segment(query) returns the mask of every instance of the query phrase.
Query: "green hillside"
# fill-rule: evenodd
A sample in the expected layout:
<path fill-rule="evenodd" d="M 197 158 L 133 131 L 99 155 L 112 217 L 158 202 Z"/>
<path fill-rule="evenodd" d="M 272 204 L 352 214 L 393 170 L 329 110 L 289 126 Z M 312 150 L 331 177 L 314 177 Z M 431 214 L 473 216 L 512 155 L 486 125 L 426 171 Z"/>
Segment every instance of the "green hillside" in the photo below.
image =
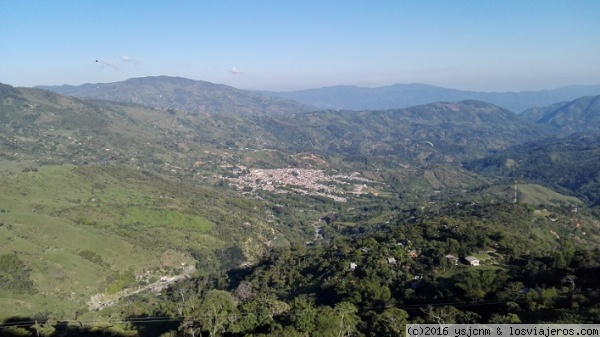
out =
<path fill-rule="evenodd" d="M 33 282 L 33 293 L 20 295 L 16 298 L 6 297 L 13 287 L 2 289 L 2 316 L 35 312 L 63 310 L 67 312 L 85 307 L 93 294 L 108 292 L 115 278 L 125 272 L 138 273 L 149 271 L 143 281 L 176 274 L 183 264 L 195 266 L 196 260 L 207 268 L 219 269 L 219 263 L 214 257 L 214 252 L 236 246 L 247 254 L 246 258 L 251 260 L 260 254 L 260 245 L 266 241 L 265 235 L 271 235 L 272 228 L 252 211 L 226 201 L 227 192 L 217 192 L 224 197 L 214 199 L 215 190 L 207 187 L 191 186 L 131 168 L 112 166 L 45 166 L 33 171 L 1 176 L 2 195 L 0 195 L 0 254 L 16 254 L 30 271 L 29 279 Z M 242 226 L 242 222 L 252 222 L 255 226 L 250 230 Z M 121 285 L 128 287 L 138 286 L 139 281 Z M 21 301 L 32 302 L 26 306 L 16 305 Z M 257 244 L 243 245 L 253 240 Z M 230 195 L 231 200 L 235 200 L 235 195 Z"/>
<path fill-rule="evenodd" d="M 568 102 L 558 103 L 547 107 L 535 108 L 525 111 L 521 115 L 526 119 L 539 125 L 546 125 L 559 130 L 566 134 L 574 132 L 597 131 L 600 126 L 600 95 L 598 96 L 588 96 L 579 98 Z"/>
<path fill-rule="evenodd" d="M 564 205 L 580 206 L 584 203 L 579 199 L 575 197 L 561 194 L 541 185 L 528 183 L 517 183 L 515 184 L 500 184 L 485 188 L 482 192 L 483 195 L 489 195 L 498 197 L 504 200 L 514 200 L 516 195 L 517 202 L 533 205 L 559 206 Z"/>
<path fill-rule="evenodd" d="M 203 142 L 219 142 L 235 148 L 271 148 L 281 151 L 303 152 L 308 151 L 327 158 L 340 157 L 348 162 L 361 163 L 368 166 L 368 160 L 379 161 L 378 165 L 393 164 L 453 163 L 458 164 L 461 160 L 481 157 L 490 151 L 503 149 L 511 145 L 549 135 L 548 130 L 528 123 L 515 114 L 486 103 L 474 101 L 465 101 L 454 103 L 437 103 L 398 110 L 378 111 L 323 111 L 283 116 L 230 116 L 216 115 L 206 116 L 206 121 L 200 124 L 199 140 Z M 222 137 L 227 134 L 227 141 Z M 221 130 L 223 134 L 214 132 Z"/>
<path fill-rule="evenodd" d="M 468 163 L 465 167 L 473 171 L 512 180 L 521 180 L 539 183 L 552 188 L 564 194 L 571 194 L 584 200 L 592 206 L 598 206 L 600 192 L 598 183 L 600 178 L 600 154 L 599 150 L 600 138 L 596 135 L 575 134 L 562 138 L 550 138 L 523 144 L 507 149 L 489 157 Z"/>

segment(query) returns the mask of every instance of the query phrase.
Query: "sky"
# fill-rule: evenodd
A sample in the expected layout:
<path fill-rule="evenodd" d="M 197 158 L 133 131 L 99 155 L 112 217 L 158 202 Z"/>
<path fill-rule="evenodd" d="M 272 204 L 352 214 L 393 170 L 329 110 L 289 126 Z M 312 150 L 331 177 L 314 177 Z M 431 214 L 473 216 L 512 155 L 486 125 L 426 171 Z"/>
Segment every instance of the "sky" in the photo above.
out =
<path fill-rule="evenodd" d="M 196 0 L 128 1 L 116 0 L 55 0 L 49 1 L 1 0 L 0 8 L 0 82 L 16 86 L 54 85 L 115 82 L 135 77 L 169 75 L 224 84 L 243 89 L 288 91 L 338 85 L 373 87 L 402 83 L 424 83 L 450 88 L 481 91 L 514 91 L 552 89 L 573 84 L 600 84 L 600 1 L 524 1 L 502 0 L 468 1 L 392 0 L 388 1 L 286 0 Z"/>

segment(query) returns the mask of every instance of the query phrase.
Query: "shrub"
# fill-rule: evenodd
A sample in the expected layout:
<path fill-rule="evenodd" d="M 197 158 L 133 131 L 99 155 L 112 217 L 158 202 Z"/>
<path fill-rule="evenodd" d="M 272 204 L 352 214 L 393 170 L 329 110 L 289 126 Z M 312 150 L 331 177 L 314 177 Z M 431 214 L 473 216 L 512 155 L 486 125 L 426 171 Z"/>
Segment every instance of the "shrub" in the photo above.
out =
<path fill-rule="evenodd" d="M 17 294 L 33 294 L 37 292 L 34 286 L 33 282 L 30 278 L 30 272 L 26 265 L 20 260 L 16 254 L 5 254 L 0 256 L 0 289 L 4 289 Z"/>

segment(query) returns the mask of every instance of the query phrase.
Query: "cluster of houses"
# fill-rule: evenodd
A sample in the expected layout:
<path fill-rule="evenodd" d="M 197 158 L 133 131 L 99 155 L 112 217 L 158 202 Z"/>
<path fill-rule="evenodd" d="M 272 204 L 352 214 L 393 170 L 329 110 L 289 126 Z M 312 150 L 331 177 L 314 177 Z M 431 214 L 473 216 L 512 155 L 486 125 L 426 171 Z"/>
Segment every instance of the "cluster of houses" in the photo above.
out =
<path fill-rule="evenodd" d="M 233 169 L 233 173 L 242 174 L 234 178 L 221 177 L 234 185 L 240 190 L 246 188 L 262 190 L 274 192 L 285 193 L 280 187 L 287 186 L 297 193 L 327 197 L 339 202 L 345 202 L 346 198 L 339 196 L 339 194 L 344 194 L 344 190 L 336 189 L 336 185 L 350 185 L 348 181 L 352 181 L 354 185 L 354 193 L 360 193 L 364 187 L 366 187 L 365 183 L 373 183 L 373 181 L 360 177 L 358 173 L 354 173 L 350 175 L 341 175 L 329 176 L 323 170 L 313 169 L 292 168 L 270 169 L 249 169 L 243 166 Z"/>
<path fill-rule="evenodd" d="M 480 260 L 473 256 L 468 256 L 463 259 L 464 263 L 473 266 L 480 266 Z M 455 255 L 449 254 L 444 257 L 450 259 L 456 266 L 462 260 Z M 358 267 L 357 263 L 354 262 L 350 262 L 349 267 L 349 271 L 355 271 Z M 388 257 L 387 260 L 388 264 L 395 265 L 398 263 L 394 257 Z M 416 250 L 412 250 L 407 254 L 411 257 L 414 258 L 418 256 Z"/>

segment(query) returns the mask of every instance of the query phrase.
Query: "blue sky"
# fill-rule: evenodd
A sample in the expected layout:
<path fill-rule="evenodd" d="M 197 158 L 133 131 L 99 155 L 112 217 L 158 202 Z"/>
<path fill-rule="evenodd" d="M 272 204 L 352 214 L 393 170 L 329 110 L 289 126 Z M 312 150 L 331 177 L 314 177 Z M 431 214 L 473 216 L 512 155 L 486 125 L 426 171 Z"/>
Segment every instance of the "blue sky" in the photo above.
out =
<path fill-rule="evenodd" d="M 344 84 L 372 87 L 401 83 L 424 83 L 460 89 L 484 91 L 512 91 L 550 89 L 571 84 L 600 84 L 600 1 L 514 1 L 508 0 L 466 1 L 357 1 L 313 0 L 167 1 L 60 0 L 46 1 L 4 0 L 0 2 L 0 82 L 20 86 L 96 83 L 119 81 L 134 77 L 161 75 L 177 76 L 225 84 L 244 89 L 293 90 Z"/>

